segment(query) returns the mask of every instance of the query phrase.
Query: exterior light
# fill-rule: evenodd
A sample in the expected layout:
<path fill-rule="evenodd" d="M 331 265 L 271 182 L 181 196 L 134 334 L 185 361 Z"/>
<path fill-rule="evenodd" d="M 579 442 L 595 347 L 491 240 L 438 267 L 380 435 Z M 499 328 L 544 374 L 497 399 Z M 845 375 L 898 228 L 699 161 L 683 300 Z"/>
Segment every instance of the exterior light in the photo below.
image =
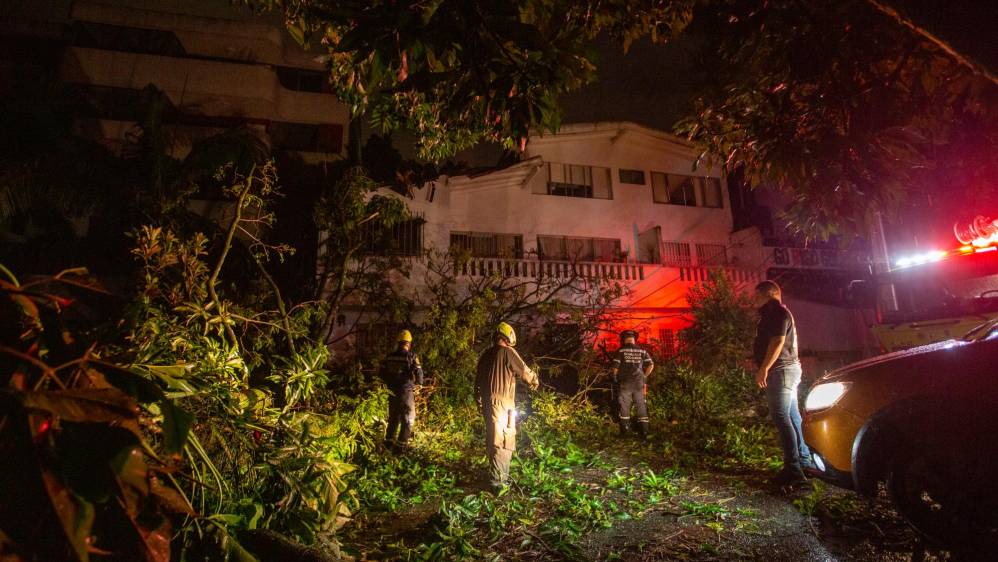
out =
<path fill-rule="evenodd" d="M 832 382 L 817 385 L 810 390 L 805 401 L 805 411 L 815 411 L 829 408 L 838 402 L 848 389 L 849 384 L 841 382 Z"/>
<path fill-rule="evenodd" d="M 994 246 L 991 246 L 987 247 L 980 247 L 976 249 L 975 248 L 975 253 L 979 253 L 990 252 L 998 250 L 998 247 Z"/>

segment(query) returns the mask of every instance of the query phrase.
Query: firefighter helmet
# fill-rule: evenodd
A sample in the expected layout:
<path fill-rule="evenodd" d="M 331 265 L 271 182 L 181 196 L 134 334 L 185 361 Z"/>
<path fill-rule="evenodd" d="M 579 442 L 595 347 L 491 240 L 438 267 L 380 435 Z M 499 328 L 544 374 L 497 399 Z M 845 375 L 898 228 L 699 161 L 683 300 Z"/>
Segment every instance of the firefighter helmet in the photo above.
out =
<path fill-rule="evenodd" d="M 511 325 L 505 322 L 500 322 L 497 328 L 497 334 L 505 338 L 508 342 L 511 347 L 515 347 L 516 343 L 516 335 L 514 330 Z"/>
<path fill-rule="evenodd" d="M 400 343 L 404 342 L 412 344 L 413 340 L 413 336 L 409 330 L 402 330 L 399 334 L 397 341 Z"/>

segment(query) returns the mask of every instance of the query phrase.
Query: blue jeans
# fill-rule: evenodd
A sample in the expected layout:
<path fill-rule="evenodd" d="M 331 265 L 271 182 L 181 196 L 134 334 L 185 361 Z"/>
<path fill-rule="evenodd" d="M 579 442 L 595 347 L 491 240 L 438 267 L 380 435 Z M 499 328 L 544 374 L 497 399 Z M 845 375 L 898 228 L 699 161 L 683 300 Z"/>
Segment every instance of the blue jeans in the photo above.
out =
<path fill-rule="evenodd" d="M 811 454 L 803 438 L 801 417 L 798 404 L 798 388 L 801 381 L 802 371 L 800 364 L 770 368 L 767 379 L 766 393 L 771 415 L 777 431 L 784 458 L 784 471 L 800 472 L 803 466 L 811 466 Z"/>

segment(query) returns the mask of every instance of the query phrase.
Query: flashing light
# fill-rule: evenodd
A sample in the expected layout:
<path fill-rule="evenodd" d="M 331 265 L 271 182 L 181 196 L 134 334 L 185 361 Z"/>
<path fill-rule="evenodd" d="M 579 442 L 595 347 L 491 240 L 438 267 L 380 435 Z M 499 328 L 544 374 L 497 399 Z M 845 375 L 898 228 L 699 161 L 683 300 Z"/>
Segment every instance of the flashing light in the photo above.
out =
<path fill-rule="evenodd" d="M 948 254 L 946 251 L 934 250 L 926 253 L 909 256 L 897 260 L 896 265 L 897 267 L 901 268 L 933 262 L 939 261 L 945 258 Z"/>
<path fill-rule="evenodd" d="M 975 249 L 974 246 L 970 245 L 966 245 L 959 248 L 958 251 L 959 252 L 963 254 L 973 253 Z"/>
<path fill-rule="evenodd" d="M 988 247 L 980 247 L 975 249 L 975 253 L 979 253 L 990 252 L 998 250 L 998 247 L 994 246 L 990 246 Z"/>

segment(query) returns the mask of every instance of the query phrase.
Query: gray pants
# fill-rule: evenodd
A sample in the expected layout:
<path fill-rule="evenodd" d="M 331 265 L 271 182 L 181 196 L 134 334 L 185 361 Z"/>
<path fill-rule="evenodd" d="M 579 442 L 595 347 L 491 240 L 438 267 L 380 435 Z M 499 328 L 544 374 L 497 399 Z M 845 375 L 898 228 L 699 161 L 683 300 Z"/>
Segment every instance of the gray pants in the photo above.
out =
<path fill-rule="evenodd" d="M 618 414 L 621 431 L 626 434 L 630 428 L 632 403 L 634 408 L 639 430 L 643 433 L 647 433 L 649 422 L 644 390 L 645 384 L 644 376 L 630 379 L 620 380 L 617 399 L 618 405 Z"/>
<path fill-rule="evenodd" d="M 396 443 L 404 445 L 408 442 L 412 432 L 416 415 L 414 393 L 414 386 L 408 385 L 403 387 L 391 389 L 389 400 L 388 427 L 385 441 L 390 445 Z"/>
<path fill-rule="evenodd" d="M 491 483 L 496 486 L 504 485 L 508 480 L 510 463 L 515 449 L 516 426 L 515 403 L 513 399 L 492 398 L 483 404 L 483 413 L 486 430 L 486 452 L 490 465 Z"/>

